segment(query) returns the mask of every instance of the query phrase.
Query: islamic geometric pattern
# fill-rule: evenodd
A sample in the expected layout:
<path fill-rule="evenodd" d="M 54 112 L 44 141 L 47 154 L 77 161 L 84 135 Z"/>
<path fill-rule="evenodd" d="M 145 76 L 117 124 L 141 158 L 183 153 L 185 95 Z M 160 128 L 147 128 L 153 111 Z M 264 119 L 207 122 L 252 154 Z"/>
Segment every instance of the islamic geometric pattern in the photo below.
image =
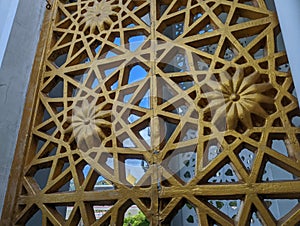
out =
<path fill-rule="evenodd" d="M 32 122 L 19 181 L 11 223 L 17 225 L 26 225 L 36 214 L 41 213 L 41 225 L 77 225 L 81 222 L 85 225 L 122 225 L 128 209 L 134 205 L 143 213 L 152 225 L 174 225 L 175 214 L 192 210 L 193 214 L 187 216 L 187 225 L 265 225 L 295 225 L 300 223 L 300 163 L 300 112 L 276 14 L 264 0 L 85 0 L 57 0 L 53 2 L 49 37 L 45 46 L 45 59 L 41 62 L 38 89 L 31 118 Z M 132 179 L 128 169 L 135 164 L 144 171 L 141 175 Z M 101 216 L 96 215 L 98 206 L 108 208 Z M 287 206 L 280 215 L 274 210 L 281 206 Z M 69 208 L 70 214 L 64 213 Z"/>

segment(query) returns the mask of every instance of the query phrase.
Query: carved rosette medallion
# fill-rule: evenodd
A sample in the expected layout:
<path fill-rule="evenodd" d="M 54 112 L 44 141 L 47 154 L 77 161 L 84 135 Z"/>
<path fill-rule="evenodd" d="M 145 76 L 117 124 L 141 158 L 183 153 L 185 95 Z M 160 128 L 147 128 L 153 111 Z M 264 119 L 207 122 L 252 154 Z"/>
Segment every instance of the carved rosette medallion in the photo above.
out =
<path fill-rule="evenodd" d="M 204 111 L 213 111 L 212 120 L 214 124 L 220 123 L 226 119 L 226 124 L 228 129 L 236 129 L 239 121 L 248 129 L 253 128 L 253 123 L 251 118 L 251 114 L 254 114 L 265 119 L 268 115 L 267 111 L 263 108 L 263 104 L 273 104 L 275 100 L 271 97 L 263 94 L 265 92 L 273 88 L 269 82 L 261 82 L 261 75 L 256 71 L 244 77 L 244 70 L 238 67 L 232 76 L 226 71 L 219 74 L 220 81 L 210 81 L 209 84 L 213 91 L 205 93 L 209 103 L 206 107 Z"/>
<path fill-rule="evenodd" d="M 96 106 L 94 102 L 90 102 L 87 100 L 83 100 L 80 106 L 76 105 L 73 110 L 73 116 L 68 118 L 68 122 L 71 124 L 66 131 L 66 133 L 71 132 L 75 138 L 78 146 L 81 151 L 86 151 L 94 147 L 100 147 L 102 139 L 106 136 L 102 129 L 111 127 L 111 123 L 103 118 L 111 116 L 109 111 L 102 110 Z"/>
<path fill-rule="evenodd" d="M 95 0 L 93 6 L 89 6 L 83 14 L 83 18 L 80 24 L 85 24 L 84 29 L 85 30 L 89 28 L 90 28 L 90 33 L 93 33 L 97 27 L 100 32 L 106 29 L 106 26 L 111 26 L 113 22 L 112 17 L 116 17 L 119 7 L 115 5 L 112 5 L 111 2 L 107 1 L 103 1 L 99 2 Z"/>

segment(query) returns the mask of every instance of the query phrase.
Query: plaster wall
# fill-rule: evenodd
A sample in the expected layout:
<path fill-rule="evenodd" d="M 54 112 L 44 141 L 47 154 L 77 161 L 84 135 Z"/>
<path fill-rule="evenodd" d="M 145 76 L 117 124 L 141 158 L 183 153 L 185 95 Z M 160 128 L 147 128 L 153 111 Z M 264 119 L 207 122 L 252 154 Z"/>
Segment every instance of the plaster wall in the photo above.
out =
<path fill-rule="evenodd" d="M 5 53 L 5 51 L 9 37 L 12 26 L 17 8 L 19 0 L 2 0 L 4 1 L 0 1 L 0 19 L 1 23 L 0 30 L 0 67 Z"/>
<path fill-rule="evenodd" d="M 0 217 L 2 212 L 7 186 L 8 179 L 10 172 L 20 125 L 30 76 L 37 46 L 40 34 L 40 30 L 44 15 L 45 7 L 45 1 L 27 0 L 25 1 L 20 1 L 16 12 L 5 53 L 0 70 Z M 0 0 L 0 17 L 2 12 L 9 9 L 1 7 L 10 5 L 10 1 L 15 2 L 17 0 Z M 9 21 L 14 18 L 8 18 Z M 3 20 L 5 25 L 6 20 Z"/>
<path fill-rule="evenodd" d="M 274 0 L 280 23 L 281 28 L 286 49 L 291 69 L 296 90 L 298 97 L 299 105 L 300 103 L 300 63 L 299 65 L 300 59 L 300 47 L 299 43 L 300 37 L 300 31 L 299 27 L 300 19 L 300 0 Z"/>

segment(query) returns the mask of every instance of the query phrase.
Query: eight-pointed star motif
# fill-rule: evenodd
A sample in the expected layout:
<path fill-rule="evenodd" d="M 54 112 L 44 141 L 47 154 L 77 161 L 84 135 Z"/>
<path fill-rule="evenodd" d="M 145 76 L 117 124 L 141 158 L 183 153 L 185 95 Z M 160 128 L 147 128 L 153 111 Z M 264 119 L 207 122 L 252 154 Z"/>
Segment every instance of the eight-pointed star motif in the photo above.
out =
<path fill-rule="evenodd" d="M 101 31 L 105 30 L 105 24 L 110 25 L 114 22 L 113 21 L 110 16 L 117 16 L 117 10 L 119 7 L 115 5 L 113 5 L 109 2 L 106 0 L 99 2 L 96 0 L 94 0 L 94 5 L 87 8 L 85 13 L 83 14 L 83 18 L 80 24 L 80 25 L 85 23 L 85 30 L 90 27 L 90 32 L 93 33 L 97 27 L 99 31 Z"/>
<path fill-rule="evenodd" d="M 94 102 L 89 103 L 88 100 L 83 100 L 82 104 L 80 107 L 76 105 L 73 109 L 73 113 L 72 117 L 68 117 L 67 121 L 72 124 L 67 128 L 66 133 L 74 131 L 72 132 L 76 140 L 78 148 L 81 150 L 91 149 L 93 147 L 100 145 L 102 140 L 105 136 L 101 128 L 107 127 L 111 128 L 111 123 L 104 119 L 112 114 L 106 110 L 102 110 L 95 105 Z"/>
<path fill-rule="evenodd" d="M 238 121 L 239 120 L 248 128 L 252 128 L 253 126 L 251 118 L 251 113 L 261 117 L 265 118 L 269 115 L 261 105 L 262 103 L 273 104 L 274 102 L 274 98 L 267 96 L 262 93 L 271 89 L 272 85 L 269 83 L 263 82 L 259 83 L 260 74 L 256 71 L 247 76 L 244 76 L 244 71 L 238 67 L 233 76 L 232 76 L 226 71 L 220 74 L 220 82 L 212 81 L 209 84 L 213 91 L 205 93 L 207 99 L 209 103 L 204 111 L 213 111 L 215 112 L 211 119 L 214 124 L 224 121 L 226 117 L 226 124 L 228 129 L 236 129 Z"/>

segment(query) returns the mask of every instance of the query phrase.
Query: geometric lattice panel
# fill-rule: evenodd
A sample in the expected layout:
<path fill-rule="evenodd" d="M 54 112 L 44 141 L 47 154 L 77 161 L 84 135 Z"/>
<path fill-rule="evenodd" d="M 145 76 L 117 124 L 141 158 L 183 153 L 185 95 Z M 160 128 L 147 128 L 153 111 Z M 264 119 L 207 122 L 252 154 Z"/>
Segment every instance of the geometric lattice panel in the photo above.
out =
<path fill-rule="evenodd" d="M 4 213 L 3 222 L 14 225 L 123 225 L 131 215 L 144 215 L 150 225 L 296 225 L 300 223 L 300 112 L 276 13 L 264 0 L 69 0 L 55 0 L 52 7 L 52 18 L 44 51 L 45 58 L 36 67 L 41 67 L 40 73 L 35 75 L 39 83 L 30 118 L 29 138 L 23 150 L 21 166 L 13 165 L 20 170 L 14 203 L 5 203 L 13 213 Z"/>

